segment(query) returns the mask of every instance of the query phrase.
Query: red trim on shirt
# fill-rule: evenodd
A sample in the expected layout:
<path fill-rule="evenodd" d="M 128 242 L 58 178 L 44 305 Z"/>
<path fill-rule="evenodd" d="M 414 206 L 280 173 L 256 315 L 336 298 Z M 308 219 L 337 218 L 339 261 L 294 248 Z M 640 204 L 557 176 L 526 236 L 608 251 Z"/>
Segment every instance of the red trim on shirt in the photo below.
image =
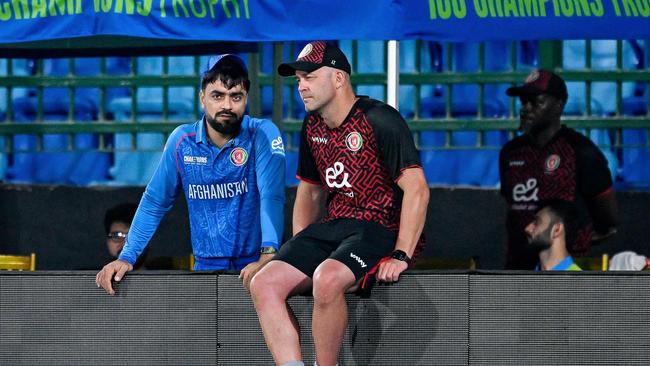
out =
<path fill-rule="evenodd" d="M 417 168 L 422 169 L 422 167 L 421 166 L 416 164 L 417 165 L 413 165 L 405 167 L 401 169 L 400 170 L 400 174 L 394 181 L 396 184 L 400 180 L 402 176 L 404 171 L 408 169 Z"/>
<path fill-rule="evenodd" d="M 317 181 L 315 181 L 302 177 L 298 175 L 295 176 L 295 177 L 300 180 L 312 184 L 317 185 L 321 185 L 321 182 Z"/>
<path fill-rule="evenodd" d="M 613 192 L 614 192 L 614 190 L 613 186 L 610 186 L 609 188 L 602 192 L 597 195 L 596 197 L 601 197 Z"/>
<path fill-rule="evenodd" d="M 178 173 L 180 173 L 180 167 L 178 159 L 178 148 L 183 139 L 189 136 L 193 136 L 197 134 L 195 132 L 193 133 L 185 134 L 180 138 L 175 147 L 175 157 L 177 169 Z"/>

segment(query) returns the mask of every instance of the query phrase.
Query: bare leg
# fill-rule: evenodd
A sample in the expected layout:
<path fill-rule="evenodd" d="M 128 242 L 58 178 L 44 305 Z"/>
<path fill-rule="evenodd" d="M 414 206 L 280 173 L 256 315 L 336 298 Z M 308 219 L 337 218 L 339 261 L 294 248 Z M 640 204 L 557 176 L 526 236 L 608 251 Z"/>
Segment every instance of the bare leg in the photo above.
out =
<path fill-rule="evenodd" d="M 251 282 L 251 293 L 259 319 L 266 343 L 276 363 L 281 365 L 287 362 L 301 360 L 301 353 L 299 339 L 299 327 L 297 321 L 286 300 L 290 295 L 305 291 L 311 287 L 311 279 L 294 267 L 282 261 L 272 261 L 257 273 Z"/>
<path fill-rule="evenodd" d="M 312 332 L 315 346 L 317 365 L 322 366 L 336 365 L 337 360 L 347 327 L 348 315 L 347 303 L 344 296 L 346 291 L 355 284 L 354 275 L 350 269 L 341 262 L 331 259 L 327 259 L 317 268 L 314 274 L 313 285 L 314 308 L 312 320 Z"/>

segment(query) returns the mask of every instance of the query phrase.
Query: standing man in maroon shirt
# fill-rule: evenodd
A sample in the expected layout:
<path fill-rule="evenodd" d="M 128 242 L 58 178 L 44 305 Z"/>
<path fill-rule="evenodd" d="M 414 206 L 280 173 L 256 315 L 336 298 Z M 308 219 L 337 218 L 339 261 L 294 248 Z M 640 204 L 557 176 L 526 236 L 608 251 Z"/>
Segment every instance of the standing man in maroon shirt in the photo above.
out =
<path fill-rule="evenodd" d="M 408 266 L 423 229 L 429 197 L 429 191 L 408 126 L 397 111 L 384 103 L 354 94 L 350 80 L 351 67 L 343 52 L 335 45 L 319 41 L 310 43 L 302 50 L 296 61 L 280 65 L 278 71 L 281 76 L 295 76 L 307 113 L 302 127 L 298 173 L 299 183 L 293 213 L 293 238 L 284 244 L 276 256 L 252 281 L 251 292 L 268 347 L 278 365 L 302 365 L 298 324 L 286 301 L 287 297 L 312 290 L 314 301 L 312 332 L 318 366 L 335 366 L 347 326 L 347 306 L 344 294 L 356 289 L 367 274 L 377 267 L 376 280 L 393 283 Z M 326 198 L 326 213 L 320 221 L 320 207 Z"/>
<path fill-rule="evenodd" d="M 592 242 L 604 239 L 616 232 L 617 210 L 611 175 L 605 157 L 595 144 L 583 135 L 561 124 L 561 116 L 568 97 L 567 87 L 563 79 L 548 70 L 539 69 L 529 74 L 523 85 L 509 88 L 506 93 L 510 96 L 518 96 L 521 102 L 520 117 L 520 130 L 524 133 L 504 145 L 500 154 L 500 165 L 501 193 L 508 204 L 508 210 L 506 222 L 508 235 L 506 269 L 534 269 L 538 257 L 527 245 L 525 228 L 533 219 L 539 201 L 558 199 L 572 202 L 580 208 L 579 231 L 574 243 L 567 243 L 569 251 L 573 256 L 583 255 L 589 251 Z"/>

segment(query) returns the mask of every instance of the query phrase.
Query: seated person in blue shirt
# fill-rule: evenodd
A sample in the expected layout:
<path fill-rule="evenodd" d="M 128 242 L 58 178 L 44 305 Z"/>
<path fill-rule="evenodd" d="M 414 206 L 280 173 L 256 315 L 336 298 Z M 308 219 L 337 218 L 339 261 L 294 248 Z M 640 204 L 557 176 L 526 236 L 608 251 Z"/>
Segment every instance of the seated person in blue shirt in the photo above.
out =
<path fill-rule="evenodd" d="M 284 223 L 284 202 L 285 158 L 283 142 L 278 128 L 269 120 L 254 118 L 244 114 L 250 85 L 247 69 L 243 61 L 235 55 L 222 55 L 210 58 L 206 70 L 202 75 L 199 99 L 205 115 L 194 123 L 181 125 L 172 132 L 166 144 L 160 163 L 146 188 L 118 259 L 107 264 L 96 276 L 96 284 L 112 296 L 115 292 L 110 281 L 119 281 L 131 270 L 156 230 L 165 213 L 169 211 L 182 189 L 188 206 L 192 246 L 195 259 L 195 270 L 238 270 L 246 288 L 255 273 L 273 257 L 279 246 Z"/>
<path fill-rule="evenodd" d="M 550 201 L 540 202 L 534 220 L 526 226 L 525 230 L 528 240 L 529 245 L 534 249 L 539 252 L 539 262 L 535 270 L 550 270 L 559 271 L 563 270 L 574 271 L 581 271 L 580 267 L 574 263 L 573 259 L 567 249 L 566 242 L 571 242 L 575 238 L 576 232 L 577 209 L 571 202 L 560 200 L 548 200 Z"/>

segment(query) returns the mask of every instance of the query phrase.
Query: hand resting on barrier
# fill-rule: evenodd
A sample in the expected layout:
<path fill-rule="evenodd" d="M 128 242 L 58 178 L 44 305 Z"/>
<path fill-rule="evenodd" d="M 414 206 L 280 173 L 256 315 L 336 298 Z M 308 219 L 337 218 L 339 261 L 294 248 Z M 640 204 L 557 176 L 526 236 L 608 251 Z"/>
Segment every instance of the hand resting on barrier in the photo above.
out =
<path fill-rule="evenodd" d="M 118 259 L 109 263 L 103 267 L 101 271 L 97 273 L 96 278 L 96 283 L 97 287 L 101 287 L 105 290 L 107 294 L 114 295 L 115 293 L 111 282 L 113 277 L 117 283 L 122 280 L 127 272 L 132 270 L 133 266 L 129 263 L 123 260 Z"/>

